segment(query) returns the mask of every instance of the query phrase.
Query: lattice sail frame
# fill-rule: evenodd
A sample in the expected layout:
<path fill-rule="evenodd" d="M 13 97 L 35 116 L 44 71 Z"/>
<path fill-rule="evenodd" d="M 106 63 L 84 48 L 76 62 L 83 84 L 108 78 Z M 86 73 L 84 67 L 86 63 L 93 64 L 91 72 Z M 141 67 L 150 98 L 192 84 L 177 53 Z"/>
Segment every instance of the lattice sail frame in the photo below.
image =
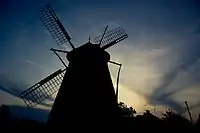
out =
<path fill-rule="evenodd" d="M 68 41 L 73 48 L 75 47 L 71 44 L 70 39 L 71 41 L 71 39 L 69 35 L 66 31 L 61 23 L 53 10 L 49 5 L 44 5 L 46 6 L 41 7 L 39 11 L 40 11 L 40 17 L 43 23 L 49 31 L 53 38 L 54 38 L 58 45 L 63 46 L 61 45 L 68 43 Z"/>
<path fill-rule="evenodd" d="M 66 69 L 62 70 L 60 69 L 58 70 L 44 79 L 37 83 L 20 94 L 20 96 L 28 107 L 33 107 L 40 103 L 58 91 L 63 79 Z"/>
<path fill-rule="evenodd" d="M 125 32 L 123 28 L 119 27 L 116 28 L 111 30 L 105 33 L 105 34 L 101 42 L 101 48 L 105 49 L 125 39 L 128 37 L 127 33 Z M 94 38 L 93 41 L 95 44 L 99 44 L 101 39 L 103 35 L 101 35 L 99 36 Z"/>

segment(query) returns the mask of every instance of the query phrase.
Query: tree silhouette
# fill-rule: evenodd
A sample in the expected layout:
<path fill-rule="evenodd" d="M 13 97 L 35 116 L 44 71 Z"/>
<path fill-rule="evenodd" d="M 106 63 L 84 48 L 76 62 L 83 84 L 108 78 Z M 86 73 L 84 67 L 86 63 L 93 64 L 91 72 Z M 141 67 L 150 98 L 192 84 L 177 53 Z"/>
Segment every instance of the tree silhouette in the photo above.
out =
<path fill-rule="evenodd" d="M 134 117 L 135 113 L 136 115 L 136 110 L 131 107 L 129 107 L 125 104 L 123 102 L 119 102 L 118 107 L 119 105 L 120 111 L 120 113 L 122 117 Z"/>
<path fill-rule="evenodd" d="M 192 123 L 190 123 L 190 121 L 184 117 L 177 113 L 176 113 L 170 109 L 169 109 L 163 114 L 162 115 L 162 119 L 165 124 L 167 127 L 165 128 L 170 129 L 171 129 L 179 131 L 191 131 L 192 129 Z"/>
<path fill-rule="evenodd" d="M 168 109 L 163 115 L 162 113 L 162 118 L 164 121 L 171 122 L 184 122 L 189 123 L 189 120 L 183 117 L 179 114 L 176 113 L 170 109 Z"/>

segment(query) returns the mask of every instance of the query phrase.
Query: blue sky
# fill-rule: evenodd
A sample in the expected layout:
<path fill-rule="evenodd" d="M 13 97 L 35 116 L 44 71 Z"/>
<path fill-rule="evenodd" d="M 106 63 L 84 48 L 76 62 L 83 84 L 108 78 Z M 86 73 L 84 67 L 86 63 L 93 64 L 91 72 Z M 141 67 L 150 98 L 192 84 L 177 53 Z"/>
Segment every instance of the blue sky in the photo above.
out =
<path fill-rule="evenodd" d="M 97 36 L 103 32 L 105 26 L 108 24 L 110 29 L 119 26 L 123 27 L 128 34 L 129 38 L 113 47 L 107 50 L 111 55 L 111 59 L 123 64 L 120 81 L 120 100 L 137 109 L 135 110 L 143 111 L 145 104 L 151 109 L 155 107 L 159 112 L 167 108 L 171 108 L 181 113 L 185 113 L 184 101 L 187 100 L 192 109 L 193 118 L 197 116 L 199 108 L 200 100 L 199 96 L 200 82 L 199 70 L 200 66 L 200 3 L 196 0 L 136 0 L 110 1 L 106 0 L 96 1 L 82 1 L 75 0 L 67 1 L 63 0 L 51 1 L 44 0 L 26 1 L 4 0 L 0 2 L 0 12 L 1 16 L 0 27 L 0 47 L 0 88 L 1 104 L 23 105 L 23 102 L 17 98 L 18 94 L 51 73 L 62 67 L 62 65 L 49 49 L 52 47 L 59 48 L 39 19 L 38 8 L 45 3 L 50 4 L 71 36 L 73 44 L 77 47 L 88 41 L 89 36 L 93 37 Z M 117 67 L 109 65 L 114 84 L 115 83 Z"/>

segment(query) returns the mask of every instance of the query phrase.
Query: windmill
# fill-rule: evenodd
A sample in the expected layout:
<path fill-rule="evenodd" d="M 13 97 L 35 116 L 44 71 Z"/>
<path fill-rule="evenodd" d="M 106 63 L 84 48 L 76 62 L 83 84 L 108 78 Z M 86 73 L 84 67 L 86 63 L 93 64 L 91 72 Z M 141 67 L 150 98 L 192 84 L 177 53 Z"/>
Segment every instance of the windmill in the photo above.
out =
<path fill-rule="evenodd" d="M 33 107 L 42 102 L 53 94 L 58 91 L 56 98 L 51 110 L 47 124 L 51 127 L 58 128 L 72 128 L 71 125 L 80 125 L 84 123 L 86 124 L 86 118 L 88 122 L 87 124 L 99 127 L 107 126 L 117 118 L 118 112 L 117 100 L 118 92 L 119 73 L 121 68 L 121 64 L 116 62 L 110 61 L 110 57 L 109 53 L 104 50 L 127 38 L 128 36 L 124 30 L 120 27 L 107 31 L 108 26 L 106 26 L 103 34 L 93 39 L 94 43 L 88 42 L 79 47 L 76 48 L 71 41 L 71 38 L 64 28 L 53 10 L 48 4 L 40 8 L 40 12 L 42 21 L 53 37 L 58 45 L 69 44 L 73 50 L 67 51 L 55 49 L 51 48 L 51 49 L 58 57 L 65 67 L 62 71 L 61 68 L 47 77 L 26 90 L 19 95 L 29 107 Z M 108 67 L 108 62 L 112 63 L 119 66 L 119 69 L 117 81 L 117 86 L 116 95 L 115 93 Z M 58 52 L 66 53 L 66 57 L 69 62 L 68 67 L 64 62 L 58 54 Z M 102 120 L 106 123 L 96 124 Z M 69 123 L 65 122 L 68 121 Z"/>

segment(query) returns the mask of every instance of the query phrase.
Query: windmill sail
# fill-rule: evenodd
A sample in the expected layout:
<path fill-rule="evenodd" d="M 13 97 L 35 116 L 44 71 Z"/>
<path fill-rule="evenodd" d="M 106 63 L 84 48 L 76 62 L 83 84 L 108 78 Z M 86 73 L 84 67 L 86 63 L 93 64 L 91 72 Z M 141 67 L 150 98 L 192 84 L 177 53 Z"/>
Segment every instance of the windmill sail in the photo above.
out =
<path fill-rule="evenodd" d="M 44 79 L 34 85 L 20 94 L 20 96 L 28 107 L 33 107 L 40 103 L 52 95 L 56 92 L 57 92 L 60 86 L 63 79 L 64 75 L 66 69 L 62 70 L 60 69 L 58 70 Z"/>
<path fill-rule="evenodd" d="M 58 45 L 60 45 L 60 46 L 67 43 L 68 41 L 69 43 L 73 49 L 75 48 L 71 42 L 70 40 L 71 40 L 70 36 L 69 35 L 66 31 L 61 23 L 53 10 L 49 5 L 46 5 L 42 7 L 41 6 L 40 11 L 41 19 L 44 24 L 51 34 L 53 38 L 54 38 Z"/>
<path fill-rule="evenodd" d="M 105 33 L 104 37 L 102 38 L 103 35 L 97 36 L 99 37 L 94 38 L 94 43 L 99 44 L 101 41 L 101 47 L 104 49 L 106 49 L 111 46 L 127 38 L 128 36 L 124 30 L 123 28 L 119 27 L 116 28 Z"/>

